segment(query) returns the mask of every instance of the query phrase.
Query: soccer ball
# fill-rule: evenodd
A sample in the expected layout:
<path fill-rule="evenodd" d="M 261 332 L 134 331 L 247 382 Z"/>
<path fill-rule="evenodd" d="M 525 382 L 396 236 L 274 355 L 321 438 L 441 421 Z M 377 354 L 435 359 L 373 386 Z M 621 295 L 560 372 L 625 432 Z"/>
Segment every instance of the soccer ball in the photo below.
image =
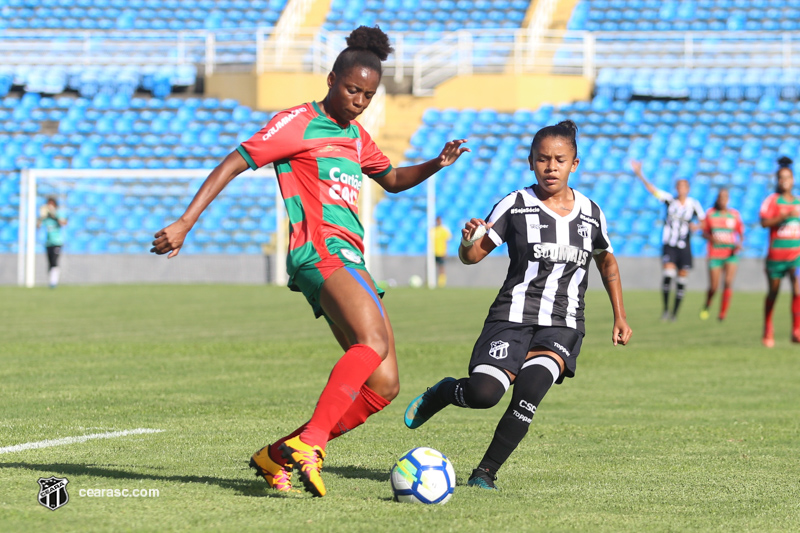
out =
<path fill-rule="evenodd" d="M 415 274 L 410 277 L 408 282 L 410 287 L 415 288 L 421 288 L 423 285 L 423 280 L 420 276 Z"/>
<path fill-rule="evenodd" d="M 391 471 L 390 480 L 395 501 L 407 503 L 443 504 L 450 500 L 454 490 L 456 480 L 453 467 L 449 460 L 440 452 L 434 449 L 425 447 L 419 447 L 411 450 L 402 456 L 393 467 Z"/>

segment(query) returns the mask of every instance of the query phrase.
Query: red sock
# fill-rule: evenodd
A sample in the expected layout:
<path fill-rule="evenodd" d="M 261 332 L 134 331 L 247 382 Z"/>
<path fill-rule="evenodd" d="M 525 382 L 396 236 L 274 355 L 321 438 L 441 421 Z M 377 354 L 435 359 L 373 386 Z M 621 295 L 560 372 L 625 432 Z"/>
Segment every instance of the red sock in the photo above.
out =
<path fill-rule="evenodd" d="M 772 335 L 774 330 L 773 325 L 773 310 L 776 299 L 768 296 L 765 301 L 765 310 L 764 308 L 765 319 L 764 336 Z"/>
<path fill-rule="evenodd" d="M 313 414 L 300 436 L 303 443 L 313 446 L 317 445 L 324 448 L 329 434 L 358 396 L 360 390 L 369 376 L 375 371 L 382 361 L 379 355 L 371 347 L 360 344 L 354 344 L 340 359 L 333 368 L 328 381 L 320 396 Z"/>
<path fill-rule="evenodd" d="M 332 429 L 328 437 L 329 441 L 344 434 L 354 429 L 364 423 L 368 417 L 380 411 L 387 406 L 390 402 L 372 390 L 366 384 L 361 387 L 359 396 Z"/>
<path fill-rule="evenodd" d="M 800 333 L 800 296 L 793 296 L 792 303 L 792 310 L 793 326 L 792 330 L 793 334 Z"/>
<path fill-rule="evenodd" d="M 705 305 L 705 309 L 708 309 L 711 305 L 713 298 L 715 294 L 715 291 L 711 289 L 710 288 L 707 292 L 707 297 Z"/>
<path fill-rule="evenodd" d="M 721 305 L 719 316 L 721 319 L 725 317 L 729 306 L 730 300 L 732 293 L 732 289 L 728 288 L 723 290 Z"/>
<path fill-rule="evenodd" d="M 368 417 L 380 411 L 388 405 L 390 401 L 377 394 L 365 384 L 362 387 L 358 396 L 351 406 L 333 428 L 328 437 L 328 441 L 332 440 L 354 429 L 364 423 Z M 302 433 L 307 428 L 308 422 L 290 434 L 280 439 L 271 445 L 270 450 L 270 455 L 272 460 L 284 466 L 285 462 L 280 452 L 279 448 L 282 443 Z"/>

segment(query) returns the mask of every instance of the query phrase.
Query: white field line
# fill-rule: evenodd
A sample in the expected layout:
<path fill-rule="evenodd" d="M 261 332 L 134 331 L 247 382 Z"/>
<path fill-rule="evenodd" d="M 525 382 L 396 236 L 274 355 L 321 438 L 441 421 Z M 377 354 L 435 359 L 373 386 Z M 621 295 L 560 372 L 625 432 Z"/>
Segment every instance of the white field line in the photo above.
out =
<path fill-rule="evenodd" d="M 138 428 L 136 429 L 110 432 L 63 438 L 26 443 L 10 446 L 0 448 L 0 454 L 11 453 L 21 451 L 80 443 L 94 439 L 105 439 L 121 437 L 131 435 L 155 433 L 163 432 L 163 430 L 157 429 Z"/>

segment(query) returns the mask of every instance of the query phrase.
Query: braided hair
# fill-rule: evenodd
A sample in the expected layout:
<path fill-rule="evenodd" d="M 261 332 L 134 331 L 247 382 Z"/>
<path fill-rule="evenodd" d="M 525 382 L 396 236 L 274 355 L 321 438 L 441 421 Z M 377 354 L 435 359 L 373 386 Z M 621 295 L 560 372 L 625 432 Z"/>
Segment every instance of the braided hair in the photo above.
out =
<path fill-rule="evenodd" d="M 347 46 L 338 56 L 335 61 L 332 70 L 337 76 L 357 66 L 366 67 L 382 75 L 382 67 L 381 62 L 387 59 L 388 55 L 395 50 L 390 44 L 388 35 L 377 26 L 369 27 L 362 25 L 352 31 L 346 40 Z"/>

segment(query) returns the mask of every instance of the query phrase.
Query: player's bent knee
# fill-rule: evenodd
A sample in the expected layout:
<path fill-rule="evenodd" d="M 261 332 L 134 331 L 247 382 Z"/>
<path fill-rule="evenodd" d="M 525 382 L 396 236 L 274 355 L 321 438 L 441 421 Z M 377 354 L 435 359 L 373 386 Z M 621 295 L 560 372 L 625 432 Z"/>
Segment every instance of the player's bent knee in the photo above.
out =
<path fill-rule="evenodd" d="M 464 401 L 470 408 L 477 409 L 487 409 L 495 406 L 501 399 L 505 393 L 510 383 L 507 376 L 504 371 L 485 365 L 481 365 L 475 369 L 470 377 L 464 385 Z M 484 367 L 492 368 L 497 372 L 486 373 Z M 504 380 L 501 376 L 505 376 Z"/>

